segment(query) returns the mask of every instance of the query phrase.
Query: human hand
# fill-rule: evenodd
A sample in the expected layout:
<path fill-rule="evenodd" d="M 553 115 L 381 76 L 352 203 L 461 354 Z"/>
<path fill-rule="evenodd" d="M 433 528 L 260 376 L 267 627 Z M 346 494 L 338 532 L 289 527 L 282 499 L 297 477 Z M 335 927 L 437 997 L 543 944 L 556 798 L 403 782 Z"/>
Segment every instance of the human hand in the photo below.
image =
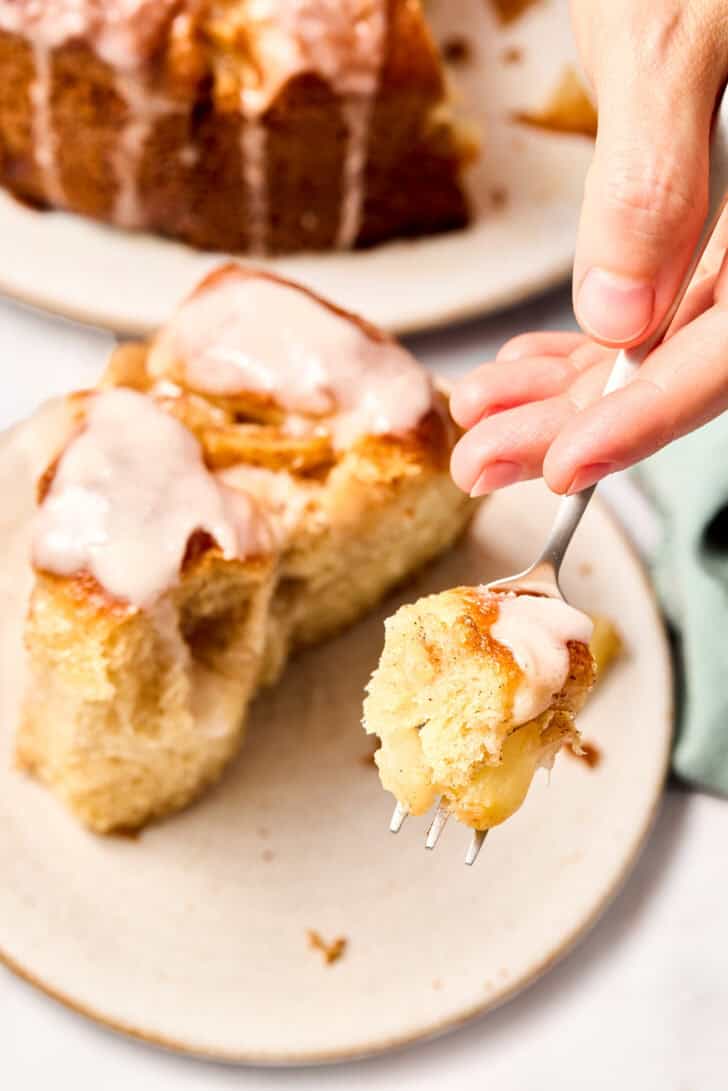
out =
<path fill-rule="evenodd" d="M 578 44 L 599 105 L 599 132 L 585 190 L 574 271 L 574 308 L 587 334 L 529 334 L 507 343 L 493 364 L 481 368 L 456 387 L 452 401 L 454 418 L 469 431 L 453 454 L 453 475 L 461 488 L 482 493 L 512 481 L 543 474 L 555 492 L 577 491 L 616 469 L 627 466 L 728 408 L 728 274 L 718 272 L 728 240 L 726 228 L 711 249 L 711 259 L 684 304 L 667 340 L 648 357 L 635 381 L 599 401 L 616 348 L 642 341 L 662 321 L 690 260 L 706 213 L 709 134 L 715 102 L 728 73 L 728 25 L 724 0 L 663 0 L 658 6 L 647 0 L 573 0 L 573 14 Z"/>

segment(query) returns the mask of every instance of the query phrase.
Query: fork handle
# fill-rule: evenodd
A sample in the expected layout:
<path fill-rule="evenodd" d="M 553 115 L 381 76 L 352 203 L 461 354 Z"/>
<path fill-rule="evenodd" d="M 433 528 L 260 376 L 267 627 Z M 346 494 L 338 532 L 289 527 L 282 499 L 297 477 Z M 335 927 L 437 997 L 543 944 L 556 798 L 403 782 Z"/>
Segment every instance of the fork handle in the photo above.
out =
<path fill-rule="evenodd" d="M 703 253 L 721 215 L 728 187 L 728 94 L 724 94 L 717 108 L 711 146 L 708 210 L 703 228 L 692 258 L 677 292 L 665 316 L 653 333 L 643 343 L 628 350 L 620 350 L 603 390 L 603 397 L 627 384 L 636 374 L 643 361 L 664 337 L 688 289 Z M 536 563 L 549 565 L 557 577 L 571 539 L 594 493 L 596 485 L 592 485 L 576 494 L 562 498 L 543 552 Z"/>

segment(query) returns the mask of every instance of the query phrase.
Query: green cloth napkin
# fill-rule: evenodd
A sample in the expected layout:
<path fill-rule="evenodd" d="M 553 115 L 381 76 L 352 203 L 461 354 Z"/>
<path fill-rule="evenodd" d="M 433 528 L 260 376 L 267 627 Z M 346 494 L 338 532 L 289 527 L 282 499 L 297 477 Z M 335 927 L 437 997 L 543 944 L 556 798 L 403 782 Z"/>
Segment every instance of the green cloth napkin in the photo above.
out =
<path fill-rule="evenodd" d="M 682 673 L 678 731 L 673 757 L 673 770 L 677 775 L 701 787 L 728 795 L 728 412 L 721 417 L 662 450 L 639 467 L 637 475 L 663 517 L 664 535 L 654 562 L 655 581 L 662 603 L 676 634 L 678 652 L 682 660 Z"/>

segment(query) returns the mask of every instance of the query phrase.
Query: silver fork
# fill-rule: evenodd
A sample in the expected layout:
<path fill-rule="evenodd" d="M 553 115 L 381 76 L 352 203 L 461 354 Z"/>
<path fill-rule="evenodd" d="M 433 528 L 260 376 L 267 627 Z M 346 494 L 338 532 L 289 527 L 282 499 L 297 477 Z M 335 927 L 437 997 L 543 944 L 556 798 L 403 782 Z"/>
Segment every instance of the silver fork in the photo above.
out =
<path fill-rule="evenodd" d="M 720 217 L 728 184 L 728 94 L 724 94 L 716 112 L 711 145 L 708 212 L 694 255 L 665 317 L 653 334 L 640 345 L 618 353 L 603 392 L 605 396 L 627 384 L 636 373 L 646 357 L 663 339 L 689 286 L 710 237 Z M 594 485 L 561 500 L 543 551 L 531 566 L 515 575 L 493 581 L 486 586 L 488 590 L 536 594 L 565 599 L 559 583 L 559 574 L 567 550 L 576 529 L 595 491 Z M 450 814 L 446 801 L 441 798 L 427 833 L 425 844 L 427 849 L 434 849 Z M 465 864 L 472 865 L 477 858 L 488 831 L 474 830 L 465 857 Z M 399 831 L 408 813 L 406 808 L 397 803 L 390 824 L 393 834 Z"/>

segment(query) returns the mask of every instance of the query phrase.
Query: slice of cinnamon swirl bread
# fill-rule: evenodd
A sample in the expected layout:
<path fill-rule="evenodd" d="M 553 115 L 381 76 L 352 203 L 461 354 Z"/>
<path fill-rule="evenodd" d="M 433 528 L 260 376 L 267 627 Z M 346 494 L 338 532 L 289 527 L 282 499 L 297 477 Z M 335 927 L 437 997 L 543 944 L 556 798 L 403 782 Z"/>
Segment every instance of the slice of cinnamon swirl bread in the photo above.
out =
<path fill-rule="evenodd" d="M 132 827 L 185 805 L 215 779 L 239 746 L 246 707 L 257 686 L 277 679 L 291 650 L 326 637 L 358 618 L 409 573 L 448 547 L 464 527 L 472 506 L 448 478 L 449 453 L 455 438 L 444 398 L 421 367 L 396 341 L 289 282 L 229 265 L 206 279 L 150 343 L 118 348 L 98 389 L 75 397 L 76 427 L 41 482 L 33 559 L 36 575 L 26 630 L 31 673 L 17 745 L 19 762 L 49 784 L 87 825 L 100 832 Z"/>

